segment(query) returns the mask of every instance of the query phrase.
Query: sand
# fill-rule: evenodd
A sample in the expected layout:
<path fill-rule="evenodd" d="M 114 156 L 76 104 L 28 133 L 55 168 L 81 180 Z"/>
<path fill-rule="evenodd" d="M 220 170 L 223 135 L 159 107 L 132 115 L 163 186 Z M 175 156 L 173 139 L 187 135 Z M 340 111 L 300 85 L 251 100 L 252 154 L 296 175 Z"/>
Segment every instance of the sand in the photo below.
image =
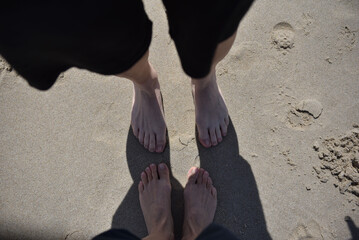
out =
<path fill-rule="evenodd" d="M 163 154 L 148 153 L 136 140 L 130 130 L 130 119 L 132 88 L 129 81 L 111 76 L 104 76 L 73 68 L 61 75 L 52 90 L 41 92 L 33 89 L 2 60 L 0 65 L 0 239 L 88 239 L 112 227 L 126 227 L 142 238 L 147 233 L 139 207 L 136 184 L 139 180 L 139 173 L 151 162 L 165 162 L 171 166 L 173 191 L 173 205 L 176 233 L 180 233 L 182 218 L 182 193 L 187 171 L 192 166 L 201 166 L 209 171 L 218 190 L 218 209 L 214 221 L 227 227 L 242 239 L 358 239 L 359 212 L 358 197 L 350 186 L 357 184 L 351 178 L 343 176 L 351 185 L 341 193 L 339 175 L 332 175 L 330 168 L 321 169 L 324 161 L 317 155 L 332 143 L 329 139 L 339 140 L 359 122 L 359 0 L 326 0 L 309 1 L 257 0 L 241 22 L 235 43 L 229 54 L 218 66 L 218 80 L 229 109 L 231 120 L 228 136 L 216 147 L 206 150 L 198 144 L 195 133 L 194 110 L 188 77 L 182 71 L 173 42 L 169 37 L 165 13 L 161 1 L 149 0 L 145 2 L 147 12 L 154 23 L 153 40 L 150 49 L 150 60 L 159 73 L 168 128 L 169 145 Z M 326 176 L 326 181 L 322 181 L 313 167 L 318 167 Z M 358 149 L 353 147 L 353 154 L 357 157 Z"/>
<path fill-rule="evenodd" d="M 322 142 L 321 147 L 316 141 L 313 146 L 315 151 L 318 151 L 318 156 L 322 161 L 320 167 L 314 166 L 313 168 L 317 174 L 318 179 L 323 183 L 327 183 L 329 172 L 337 181 L 333 185 L 338 188 L 341 194 L 345 194 L 347 192 L 351 193 L 356 196 L 359 197 L 359 132 L 358 125 L 354 124 L 354 129 L 350 131 L 345 135 L 337 138 L 327 138 Z M 349 201 L 355 200 L 356 205 L 359 206 L 359 198 L 353 198 L 349 198 Z"/>

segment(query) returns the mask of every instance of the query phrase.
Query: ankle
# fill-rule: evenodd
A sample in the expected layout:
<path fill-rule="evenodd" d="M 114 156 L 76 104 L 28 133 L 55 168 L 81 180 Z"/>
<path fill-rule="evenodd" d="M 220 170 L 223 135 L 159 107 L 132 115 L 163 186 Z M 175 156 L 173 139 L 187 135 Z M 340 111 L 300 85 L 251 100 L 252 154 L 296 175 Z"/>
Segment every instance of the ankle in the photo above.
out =
<path fill-rule="evenodd" d="M 153 95 L 154 91 L 154 90 L 157 86 L 155 85 L 158 85 L 158 79 L 156 78 L 149 78 L 149 79 L 145 81 L 140 83 L 136 82 L 133 82 L 135 89 L 138 90 L 145 92 L 150 95 Z"/>
<path fill-rule="evenodd" d="M 193 87 L 197 90 L 203 89 L 207 87 L 212 83 L 216 83 L 216 71 L 214 70 L 212 70 L 206 77 L 202 78 L 196 78 L 198 79 L 193 78 L 191 79 L 191 83 Z"/>
<path fill-rule="evenodd" d="M 146 88 L 153 87 L 154 83 L 158 81 L 158 75 L 156 71 L 150 63 L 146 60 L 136 64 L 136 65 L 129 70 L 115 76 L 126 78 L 130 80 L 134 83 L 134 85 L 140 88 Z"/>
<path fill-rule="evenodd" d="M 154 94 L 154 90 L 157 88 L 159 88 L 158 75 L 156 71 L 152 68 L 151 72 L 148 74 L 147 75 L 146 80 L 138 81 L 133 81 L 133 83 L 135 87 L 135 89 L 145 92 L 150 95 L 152 96 Z"/>

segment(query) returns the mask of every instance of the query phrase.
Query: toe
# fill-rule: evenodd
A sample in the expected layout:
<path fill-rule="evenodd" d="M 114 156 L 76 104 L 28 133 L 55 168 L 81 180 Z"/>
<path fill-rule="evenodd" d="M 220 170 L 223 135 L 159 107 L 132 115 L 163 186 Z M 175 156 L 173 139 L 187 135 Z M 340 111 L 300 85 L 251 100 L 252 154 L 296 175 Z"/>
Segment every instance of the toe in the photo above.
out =
<path fill-rule="evenodd" d="M 210 129 L 209 133 L 210 131 L 210 135 L 211 141 L 212 146 L 216 146 L 218 142 L 217 141 L 217 137 L 215 131 L 215 129 Z"/>
<path fill-rule="evenodd" d="M 206 187 L 208 181 L 209 173 L 206 171 L 205 170 L 203 174 L 203 178 L 202 185 L 203 183 Z"/>
<path fill-rule="evenodd" d="M 153 180 L 154 179 L 158 179 L 157 168 L 155 164 L 151 164 L 150 167 L 152 175 Z"/>
<path fill-rule="evenodd" d="M 200 168 L 199 171 L 199 173 L 197 179 L 197 184 L 202 184 L 203 180 L 204 169 Z"/>
<path fill-rule="evenodd" d="M 191 167 L 188 172 L 187 177 L 188 175 L 188 183 L 195 184 L 196 180 L 197 180 L 198 174 L 199 172 L 197 167 Z"/>
<path fill-rule="evenodd" d="M 144 146 L 147 150 L 149 146 L 150 133 L 149 135 L 146 131 L 144 138 Z"/>
<path fill-rule="evenodd" d="M 229 116 L 227 115 L 224 119 L 225 124 L 228 126 L 229 124 Z"/>
<path fill-rule="evenodd" d="M 225 122 L 222 122 L 220 125 L 222 136 L 226 136 L 227 134 L 227 126 Z"/>
<path fill-rule="evenodd" d="M 216 198 L 217 196 L 217 192 L 216 188 L 212 186 L 211 192 L 214 197 Z"/>
<path fill-rule="evenodd" d="M 207 148 L 211 146 L 210 135 L 209 137 L 208 129 L 203 130 L 198 127 L 199 136 L 199 140 L 203 146 Z"/>
<path fill-rule="evenodd" d="M 142 181 L 140 181 L 138 185 L 138 189 L 141 194 L 144 190 L 144 186 Z"/>
<path fill-rule="evenodd" d="M 162 135 L 157 134 L 156 137 L 156 152 L 158 153 L 163 152 L 164 149 L 166 144 L 166 139 L 165 135 L 166 134 Z"/>
<path fill-rule="evenodd" d="M 138 138 L 141 145 L 142 144 L 143 146 L 144 140 L 144 132 L 141 130 L 139 130 Z"/>
<path fill-rule="evenodd" d="M 162 163 L 158 165 L 158 169 L 159 177 L 160 179 L 164 179 L 169 182 L 169 170 L 166 164 L 164 163 Z"/>
<path fill-rule="evenodd" d="M 145 171 L 147 176 L 148 181 L 149 183 L 152 179 L 152 175 L 151 171 L 149 167 L 147 167 Z"/>
<path fill-rule="evenodd" d="M 147 173 L 143 172 L 141 174 L 141 180 L 145 186 L 148 182 L 148 179 L 146 174 Z"/>
<path fill-rule="evenodd" d="M 155 136 L 154 134 L 150 134 L 149 146 L 149 150 L 150 152 L 154 152 L 155 150 L 155 146 L 156 148 L 155 143 Z"/>
<path fill-rule="evenodd" d="M 219 127 L 218 126 L 215 130 L 216 135 L 218 143 L 220 143 L 223 139 L 222 140 L 222 135 Z"/>
<path fill-rule="evenodd" d="M 207 185 L 207 189 L 211 190 L 213 183 L 211 178 L 209 176 L 208 178 Z"/>

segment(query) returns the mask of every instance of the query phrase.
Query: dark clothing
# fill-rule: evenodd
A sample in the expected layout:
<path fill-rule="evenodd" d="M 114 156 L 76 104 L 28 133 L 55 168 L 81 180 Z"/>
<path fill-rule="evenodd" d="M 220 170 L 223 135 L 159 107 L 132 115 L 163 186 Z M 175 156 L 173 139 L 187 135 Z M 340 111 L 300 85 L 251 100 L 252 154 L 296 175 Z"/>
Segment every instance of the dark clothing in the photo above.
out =
<path fill-rule="evenodd" d="M 2 3 L 0 10 L 0 20 L 2 27 L 0 34 L 0 53 L 14 68 L 21 75 L 34 87 L 43 90 L 49 89 L 54 83 L 60 73 L 71 67 L 76 67 L 107 75 L 118 74 L 127 70 L 137 62 L 149 48 L 152 32 L 152 24 L 144 10 L 142 0 L 39 0 L 27 1 L 13 0 Z M 209 73 L 211 64 L 217 44 L 231 36 L 236 30 L 241 19 L 247 11 L 253 0 L 163 0 L 168 18 L 170 33 L 176 45 L 184 71 L 190 76 L 196 78 L 204 77 Z"/>
<path fill-rule="evenodd" d="M 217 239 L 224 240 L 238 240 L 238 238 L 234 236 L 231 232 L 226 229 L 225 228 L 215 224 L 211 224 L 195 239 L 198 240 L 219 240 Z M 140 238 L 139 238 L 128 231 L 127 230 L 119 229 L 111 229 L 93 238 L 93 240 L 140 240 Z"/>
<path fill-rule="evenodd" d="M 218 44 L 233 35 L 236 31 L 240 21 L 254 0 L 163 0 L 167 13 L 170 34 L 174 41 L 183 69 L 188 76 L 195 78 L 200 78 L 205 77 L 209 73 L 216 48 Z"/>

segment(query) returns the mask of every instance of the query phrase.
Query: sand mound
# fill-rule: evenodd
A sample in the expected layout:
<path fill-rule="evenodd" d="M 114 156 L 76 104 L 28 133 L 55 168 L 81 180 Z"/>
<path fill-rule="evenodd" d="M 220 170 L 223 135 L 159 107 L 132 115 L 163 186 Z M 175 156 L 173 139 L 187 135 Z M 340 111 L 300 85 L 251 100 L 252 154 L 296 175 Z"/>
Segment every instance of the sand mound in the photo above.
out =
<path fill-rule="evenodd" d="M 346 134 L 346 135 L 335 138 L 328 138 L 323 141 L 321 145 L 315 143 L 313 147 L 318 152 L 318 156 L 321 161 L 321 167 L 314 167 L 318 177 L 323 182 L 327 182 L 328 178 L 327 173 L 330 172 L 332 176 L 334 176 L 336 180 L 334 186 L 339 188 L 340 193 L 344 194 L 346 191 L 359 197 L 359 130 L 358 125 L 354 124 L 355 128 Z"/>

